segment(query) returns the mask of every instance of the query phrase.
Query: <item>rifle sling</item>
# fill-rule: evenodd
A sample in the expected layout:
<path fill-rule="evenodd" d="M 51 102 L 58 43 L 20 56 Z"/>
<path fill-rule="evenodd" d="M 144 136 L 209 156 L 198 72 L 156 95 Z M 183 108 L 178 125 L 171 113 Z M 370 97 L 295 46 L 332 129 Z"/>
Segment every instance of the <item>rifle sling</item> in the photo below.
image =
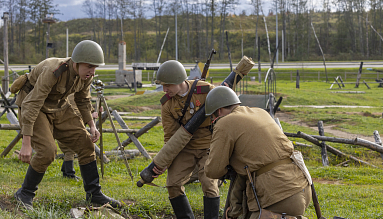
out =
<path fill-rule="evenodd" d="M 182 115 L 183 116 L 179 117 L 178 121 L 182 126 L 181 122 L 183 118 L 185 115 L 187 108 L 189 107 L 191 98 L 194 92 L 196 86 L 199 79 L 196 79 L 192 85 L 192 86 L 189 93 L 186 101 L 185 104 L 184 108 L 182 110 Z"/>

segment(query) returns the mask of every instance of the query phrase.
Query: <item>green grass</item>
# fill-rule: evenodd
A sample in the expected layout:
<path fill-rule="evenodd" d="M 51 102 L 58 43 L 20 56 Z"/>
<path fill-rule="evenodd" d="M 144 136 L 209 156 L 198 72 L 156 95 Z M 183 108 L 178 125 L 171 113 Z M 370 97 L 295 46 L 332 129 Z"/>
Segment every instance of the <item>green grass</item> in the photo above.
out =
<path fill-rule="evenodd" d="M 361 147 L 351 145 L 328 143 L 332 146 L 348 154 L 358 157 L 379 167 L 378 169 L 363 166 L 350 162 L 348 167 L 334 167 L 344 160 L 329 154 L 330 167 L 321 167 L 320 147 L 314 146 L 310 148 L 302 147 L 296 148 L 303 153 L 310 172 L 314 180 L 323 214 L 327 219 L 336 216 L 348 218 L 383 218 L 383 211 L 381 199 L 383 188 L 383 166 L 380 154 Z M 288 80 L 277 82 L 277 97 L 284 96 L 281 107 L 282 111 L 291 114 L 294 119 L 314 126 L 318 120 L 323 120 L 326 126 L 330 124 L 344 131 L 368 135 L 377 130 L 382 133 L 381 103 L 382 99 L 380 89 L 375 84 L 370 91 L 363 84 L 356 90 L 353 85 L 346 85 L 346 89 L 352 90 L 365 91 L 365 94 L 334 94 L 328 89 L 330 85 L 322 82 L 308 82 L 302 81 L 300 90 L 295 88 L 295 83 Z M 21 162 L 11 153 L 5 158 L 0 160 L 0 218 L 69 218 L 69 212 L 72 207 L 81 206 L 86 206 L 85 195 L 81 181 L 77 182 L 63 179 L 60 171 L 62 160 L 55 160 L 51 165 L 38 189 L 34 204 L 35 212 L 24 212 L 17 206 L 13 196 L 14 192 L 21 186 L 28 165 Z M 139 172 L 151 162 L 143 157 L 139 156 L 129 161 L 135 180 L 131 181 L 123 161 L 112 158 L 110 163 L 105 164 L 105 175 L 100 181 L 104 193 L 112 197 L 132 204 L 120 210 L 123 215 L 129 214 L 144 218 L 167 218 L 172 212 L 166 189 L 146 185 L 141 188 L 136 187 L 135 183 L 139 178 Z M 108 100 L 108 105 L 118 111 L 128 111 L 137 116 L 160 116 L 160 105 L 159 100 L 164 93 L 159 92 L 145 95 L 139 95 Z M 149 152 L 158 152 L 163 145 L 163 132 L 161 122 L 138 139 Z M 202 192 L 200 184 L 186 185 L 186 192 L 194 212 L 201 218 L 203 210 Z M 332 108 L 318 109 L 297 107 L 293 108 L 283 107 L 286 105 L 346 105 L 375 106 L 369 109 L 359 109 Z M 282 125 L 285 132 L 295 132 L 300 131 L 310 134 L 317 134 L 317 131 L 310 128 L 286 123 L 282 121 Z M 3 151 L 16 135 L 16 131 L 7 131 L 1 130 L 0 151 Z M 104 150 L 111 150 L 118 145 L 113 133 L 104 133 Z M 143 120 L 124 120 L 130 128 L 140 128 L 146 125 L 149 121 Z M 249 92 L 261 94 L 264 92 L 264 86 L 253 81 L 248 88 Z M 221 201 L 221 215 L 224 206 L 228 185 L 224 184 L 220 189 Z M 124 93 L 124 89 L 105 89 L 105 96 Z M 311 219 L 316 218 L 314 208 L 311 203 L 305 215 Z M 166 183 L 166 173 L 153 182 L 164 187 Z M 120 133 L 118 138 L 122 141 L 128 138 L 127 134 Z M 0 124 L 9 123 L 3 115 L 0 119 Z M 294 141 L 311 144 L 301 139 L 289 138 Z M 77 159 L 75 163 L 75 171 L 80 175 Z M 111 128 L 109 120 L 102 127 Z M 21 141 L 13 148 L 20 149 Z M 126 148 L 135 149 L 135 145 L 131 144 Z M 116 128 L 120 127 L 115 120 Z M 8 206 L 6 211 L 3 206 Z"/>

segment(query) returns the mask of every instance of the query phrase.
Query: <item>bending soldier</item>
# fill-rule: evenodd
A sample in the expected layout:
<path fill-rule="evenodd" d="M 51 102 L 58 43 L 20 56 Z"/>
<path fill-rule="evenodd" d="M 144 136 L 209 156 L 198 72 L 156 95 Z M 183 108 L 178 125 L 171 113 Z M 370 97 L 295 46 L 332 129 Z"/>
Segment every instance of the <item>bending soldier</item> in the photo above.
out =
<path fill-rule="evenodd" d="M 202 186 L 204 206 L 204 218 L 214 219 L 218 219 L 220 199 L 217 181 L 206 177 L 204 170 L 204 165 L 207 158 L 207 151 L 210 145 L 211 135 L 209 128 L 210 122 L 207 118 L 198 129 L 182 151 L 176 157 L 168 168 L 167 183 L 169 198 L 175 214 L 177 218 L 194 218 L 194 216 L 188 200 L 185 194 L 184 184 L 188 181 L 196 165 L 199 169 L 198 176 Z M 163 89 L 166 93 L 161 99 L 162 106 L 161 111 L 165 143 L 170 139 L 181 126 L 185 125 L 188 121 L 198 110 L 204 104 L 207 94 L 215 86 L 203 81 L 188 81 L 186 72 L 182 64 L 174 60 L 170 60 L 162 64 L 158 70 L 156 84 L 163 84 Z M 162 174 L 165 170 L 157 166 L 153 169 L 156 174 Z"/>
<path fill-rule="evenodd" d="M 205 105 L 206 115 L 210 116 L 213 123 L 213 133 L 210 148 L 210 153 L 205 165 L 205 172 L 208 177 L 219 178 L 225 175 L 229 164 L 237 174 L 237 178 L 231 182 L 235 184 L 228 196 L 237 203 L 232 202 L 227 212 L 227 217 L 234 218 L 238 217 L 241 212 L 242 191 L 246 192 L 248 206 L 251 219 L 256 219 L 259 215 L 259 208 L 245 168 L 246 165 L 251 173 L 261 208 L 279 214 L 285 213 L 291 216 L 299 216 L 303 215 L 311 200 L 311 189 L 309 183 L 311 179 L 306 178 L 304 173 L 290 157 L 296 153 L 292 144 L 272 118 L 265 110 L 258 108 L 251 108 L 244 106 L 240 106 L 240 101 L 234 91 L 229 88 L 221 86 L 213 89 L 207 96 Z"/>
<path fill-rule="evenodd" d="M 104 58 L 102 48 L 95 42 L 85 39 L 76 45 L 70 58 L 49 58 L 39 63 L 27 76 L 26 82 L 21 89 L 15 103 L 19 106 L 19 114 L 21 130 L 23 137 L 19 158 L 23 162 L 30 164 L 21 188 L 15 194 L 15 198 L 28 208 L 32 208 L 32 202 L 38 185 L 41 181 L 47 168 L 54 160 L 57 149 L 54 138 L 78 154 L 79 163 L 87 201 L 98 204 L 110 203 L 114 207 L 121 207 L 119 202 L 105 195 L 101 191 L 94 147 L 94 143 L 99 139 L 100 134 L 97 130 L 91 116 L 90 87 L 97 66 L 104 65 Z M 81 114 L 81 118 L 76 114 L 68 102 L 67 97 L 74 92 L 74 99 Z M 90 126 L 90 135 L 85 128 L 83 121 Z M 32 158 L 32 147 L 36 152 Z"/>
<path fill-rule="evenodd" d="M 75 152 L 73 151 L 68 147 L 64 144 L 63 144 L 59 141 L 57 141 L 59 147 L 62 152 L 63 152 L 64 156 L 64 160 L 61 168 L 62 174 L 63 172 L 63 177 L 77 180 L 80 178 L 79 177 L 75 175 L 74 163 L 73 163 L 75 156 Z M 68 96 L 68 100 L 75 113 L 81 118 L 81 114 L 78 109 L 75 101 L 74 100 L 74 94 L 72 94 Z M 92 118 L 97 119 L 98 117 L 98 113 L 96 112 L 92 112 Z M 93 107 L 91 111 L 94 111 Z"/>

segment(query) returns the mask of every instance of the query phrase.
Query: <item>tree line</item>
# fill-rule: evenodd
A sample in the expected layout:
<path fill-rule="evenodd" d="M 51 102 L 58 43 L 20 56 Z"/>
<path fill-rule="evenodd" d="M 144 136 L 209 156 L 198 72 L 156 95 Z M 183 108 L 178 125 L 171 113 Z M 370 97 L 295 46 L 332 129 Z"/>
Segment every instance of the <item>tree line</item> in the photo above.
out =
<path fill-rule="evenodd" d="M 294 61 L 307 61 L 322 60 L 322 56 L 314 34 L 314 29 L 327 60 L 358 60 L 379 59 L 382 55 L 382 0 L 322 0 L 315 7 L 310 0 L 272 0 L 272 10 L 264 12 L 265 3 L 260 0 L 252 0 L 248 7 L 252 8 L 252 13 L 247 15 L 245 11 L 239 14 L 234 13 L 239 0 L 185 0 L 179 1 L 153 0 L 149 1 L 137 0 L 85 0 L 82 6 L 87 18 L 54 23 L 50 28 L 50 42 L 54 44 L 49 53 L 50 57 L 66 57 L 66 29 L 69 29 L 69 55 L 78 42 L 85 39 L 95 40 L 103 47 L 106 63 L 116 63 L 118 58 L 118 42 L 126 41 L 127 62 L 156 62 L 167 30 L 169 31 L 162 53 L 160 62 L 176 58 L 175 25 L 177 20 L 178 52 L 178 60 L 184 62 L 205 61 L 212 48 L 217 49 L 217 55 L 213 58 L 217 62 L 228 62 L 228 47 L 229 49 L 234 63 L 244 55 L 258 59 L 258 45 L 260 45 L 260 61 L 269 61 L 276 48 L 276 16 L 278 21 L 279 60 Z M 44 17 L 60 13 L 58 6 L 53 4 L 53 0 L 0 0 L 0 6 L 3 11 L 9 12 L 8 29 L 9 63 L 37 63 L 45 58 L 47 24 L 41 23 Z M 3 33 L 0 37 L 0 49 L 3 50 Z M 148 10 L 155 16 L 148 17 Z"/>

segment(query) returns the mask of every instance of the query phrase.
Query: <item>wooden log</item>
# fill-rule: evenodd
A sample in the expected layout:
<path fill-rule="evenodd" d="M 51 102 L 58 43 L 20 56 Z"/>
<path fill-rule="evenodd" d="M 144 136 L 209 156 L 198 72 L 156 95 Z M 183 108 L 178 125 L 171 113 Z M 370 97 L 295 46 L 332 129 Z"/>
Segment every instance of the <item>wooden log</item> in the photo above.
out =
<path fill-rule="evenodd" d="M 138 149 L 143 155 L 145 157 L 149 159 L 152 159 L 150 155 L 148 154 L 146 150 L 134 135 L 135 134 L 127 133 L 126 133 L 132 140 Z M 114 110 L 112 113 L 115 118 L 123 129 L 128 129 L 128 127 L 119 114 Z"/>
<path fill-rule="evenodd" d="M 0 130 L 20 130 L 20 126 L 17 124 L 0 124 Z"/>
<path fill-rule="evenodd" d="M 300 81 L 299 70 L 297 70 L 296 79 L 296 88 L 299 89 L 300 87 Z"/>
<path fill-rule="evenodd" d="M 358 73 L 356 82 L 355 87 L 356 88 L 360 87 L 359 86 L 359 84 L 361 77 L 362 72 L 363 62 L 362 63 L 361 61 L 360 66 Z"/>
<path fill-rule="evenodd" d="M 156 119 L 156 117 L 142 116 L 122 116 L 121 115 L 122 119 L 133 120 L 151 120 Z"/>
<path fill-rule="evenodd" d="M 274 118 L 274 95 L 271 93 L 269 93 L 269 113 L 272 118 Z"/>
<path fill-rule="evenodd" d="M 117 150 L 114 150 L 110 151 L 105 151 L 104 154 L 108 156 L 115 155 L 123 155 L 123 153 L 133 155 L 131 156 L 136 156 L 140 155 L 140 151 L 138 150 L 123 150 L 125 151 Z"/>
<path fill-rule="evenodd" d="M 15 124 L 0 124 L 0 130 L 20 130 L 20 126 Z M 136 133 L 140 130 L 138 129 L 116 129 L 117 133 Z M 114 132 L 113 129 L 104 129 L 103 127 L 102 131 L 106 133 L 112 133 Z M 91 129 L 87 128 L 85 128 L 89 131 Z"/>
<path fill-rule="evenodd" d="M 373 133 L 375 141 L 375 143 L 379 144 L 377 145 L 382 145 L 382 142 L 378 131 L 376 129 Z M 382 158 L 383 160 L 383 153 L 380 153 Z"/>
<path fill-rule="evenodd" d="M 383 147 L 375 143 L 371 142 L 370 141 L 359 138 L 355 138 L 354 140 L 356 145 L 364 146 L 365 147 L 378 152 L 383 153 Z"/>
<path fill-rule="evenodd" d="M 377 168 L 376 166 L 350 155 L 348 155 L 344 153 L 339 150 L 332 147 L 328 145 L 326 145 L 328 151 L 339 157 L 346 158 L 353 160 L 361 164 L 363 164 L 371 166 L 375 168 Z M 297 135 L 314 144 L 320 147 L 321 147 L 321 145 L 319 141 L 315 138 L 302 132 L 298 131 Z"/>
<path fill-rule="evenodd" d="M 352 160 L 347 160 L 343 162 L 336 165 L 334 166 L 343 166 L 351 161 Z"/>
<path fill-rule="evenodd" d="M 137 132 L 133 135 L 137 138 L 138 138 L 149 130 L 156 125 L 161 121 L 161 117 L 156 117 L 156 118 L 142 128 Z M 122 146 L 126 146 L 132 142 L 132 139 L 129 137 L 128 139 L 122 142 Z M 114 148 L 114 150 L 117 150 L 117 148 Z"/>
<path fill-rule="evenodd" d="M 135 133 L 140 130 L 138 129 L 116 129 L 116 132 L 119 133 Z M 107 129 L 103 128 L 102 131 L 102 132 L 107 133 L 114 133 L 113 129 Z M 88 131 L 91 129 L 87 128 Z"/>
<path fill-rule="evenodd" d="M 363 83 L 368 87 L 366 88 L 371 89 L 369 85 L 364 81 L 366 80 L 363 80 Z"/>
<path fill-rule="evenodd" d="M 343 89 L 342 88 L 338 81 L 339 76 L 337 76 L 336 78 L 335 76 L 335 81 L 339 87 L 339 89 Z"/>
<path fill-rule="evenodd" d="M 312 148 L 314 146 L 306 144 L 294 141 L 292 141 L 293 145 L 295 146 L 308 147 Z"/>
<path fill-rule="evenodd" d="M 380 153 L 383 153 L 383 146 L 381 146 L 378 144 L 374 143 L 370 141 L 359 138 L 351 139 L 346 139 L 331 137 L 324 136 L 310 135 L 314 138 L 321 141 L 327 141 L 337 143 L 341 143 L 355 145 L 366 147 L 372 150 L 376 151 Z M 288 137 L 301 137 L 297 134 L 293 133 L 285 133 L 287 132 L 283 133 Z"/>
<path fill-rule="evenodd" d="M 344 83 L 341 76 L 339 76 L 339 80 L 341 81 L 342 87 L 345 87 Z"/>
<path fill-rule="evenodd" d="M 325 141 L 322 141 L 321 144 L 321 148 L 322 146 L 321 152 L 322 162 L 323 166 L 329 166 L 329 163 L 327 154 L 327 150 L 326 146 Z M 324 136 L 324 130 L 323 121 L 318 121 L 318 125 L 319 135 Z"/>
<path fill-rule="evenodd" d="M 22 134 L 19 132 L 17 135 L 11 142 L 4 150 L 0 156 L 1 157 L 5 157 L 12 149 L 22 137 Z"/>
<path fill-rule="evenodd" d="M 95 144 L 94 143 L 95 148 L 95 152 L 98 157 L 100 157 L 101 149 Z M 103 153 L 103 162 L 105 163 L 109 163 L 110 161 L 111 160 L 107 157 L 108 156 Z"/>

